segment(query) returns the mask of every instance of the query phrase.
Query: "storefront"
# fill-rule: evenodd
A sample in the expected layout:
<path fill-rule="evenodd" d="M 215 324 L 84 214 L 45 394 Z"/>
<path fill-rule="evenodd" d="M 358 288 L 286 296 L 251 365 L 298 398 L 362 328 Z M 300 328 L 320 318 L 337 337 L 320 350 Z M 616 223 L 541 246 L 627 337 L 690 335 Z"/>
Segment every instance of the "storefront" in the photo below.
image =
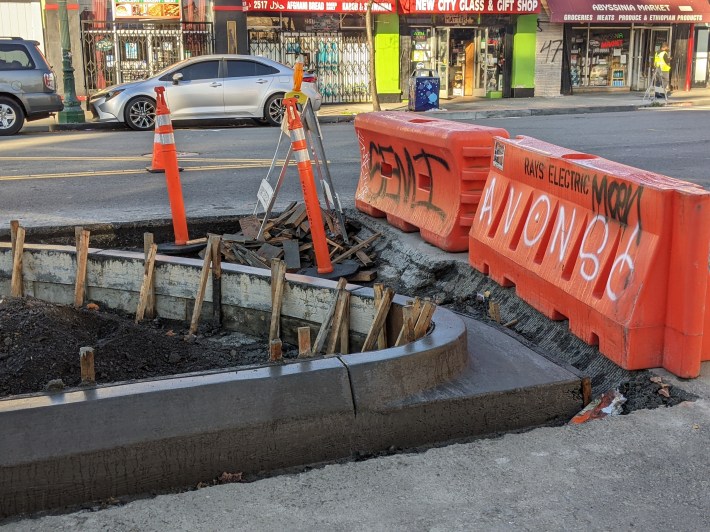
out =
<path fill-rule="evenodd" d="M 485 96 L 490 97 L 531 96 L 533 91 L 534 65 L 522 66 L 522 54 L 516 57 L 514 42 L 522 48 L 526 45 L 519 20 L 521 15 L 534 15 L 540 11 L 540 4 L 537 0 L 523 1 L 498 0 L 494 2 L 484 2 L 480 0 L 463 0 L 456 2 L 425 0 L 403 0 L 400 5 L 402 35 L 409 37 L 402 41 L 402 61 L 400 66 L 404 93 L 408 78 L 419 71 L 436 73 L 440 79 L 440 97 L 445 98 L 464 96 Z M 534 47 L 534 30 L 528 29 Z"/>
<path fill-rule="evenodd" d="M 317 1 L 296 1 L 274 2 L 262 0 L 244 0 L 249 38 L 249 49 L 251 54 L 265 56 L 288 65 L 293 65 L 298 57 L 302 57 L 306 68 L 314 71 L 318 78 L 318 86 L 324 102 L 330 103 L 370 101 L 370 57 L 366 35 L 365 22 L 366 2 L 352 2 L 337 0 L 325 2 Z M 396 17 L 396 3 L 384 1 L 373 4 L 372 11 L 376 20 L 383 17 Z M 383 58 L 378 56 L 378 64 Z M 384 28 L 380 25 L 380 34 Z M 397 63 L 396 55 L 392 58 Z"/>
<path fill-rule="evenodd" d="M 91 93 L 108 86 L 149 77 L 166 67 L 188 57 L 212 53 L 214 41 L 211 19 L 212 13 L 212 4 L 210 0 L 157 0 L 153 1 L 133 0 L 81 0 L 80 8 L 81 40 L 81 50 L 74 53 L 74 66 L 78 71 L 77 57 L 82 56 L 86 93 Z"/>
<path fill-rule="evenodd" d="M 645 90 L 653 72 L 653 57 L 664 42 L 669 44 L 673 63 L 671 84 L 675 88 L 686 88 L 690 86 L 692 67 L 695 55 L 693 42 L 694 24 L 710 21 L 710 4 L 702 0 L 639 0 L 631 4 L 598 4 L 581 0 L 547 0 L 550 22 L 564 24 L 564 52 L 566 60 L 563 64 L 562 77 L 567 77 L 573 91 Z"/>

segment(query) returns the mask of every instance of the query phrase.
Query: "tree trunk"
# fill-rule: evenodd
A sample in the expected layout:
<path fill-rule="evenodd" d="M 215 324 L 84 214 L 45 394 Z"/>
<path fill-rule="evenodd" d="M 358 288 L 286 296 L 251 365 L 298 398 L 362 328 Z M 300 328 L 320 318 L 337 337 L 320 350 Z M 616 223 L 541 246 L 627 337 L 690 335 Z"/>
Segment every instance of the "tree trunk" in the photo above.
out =
<path fill-rule="evenodd" d="M 370 58 L 370 66 L 371 92 L 373 111 L 380 111 L 381 109 L 377 89 L 376 77 L 375 58 L 375 51 L 372 24 L 372 7 L 374 0 L 369 0 L 367 5 L 366 16 L 366 30 L 368 47 Z"/>

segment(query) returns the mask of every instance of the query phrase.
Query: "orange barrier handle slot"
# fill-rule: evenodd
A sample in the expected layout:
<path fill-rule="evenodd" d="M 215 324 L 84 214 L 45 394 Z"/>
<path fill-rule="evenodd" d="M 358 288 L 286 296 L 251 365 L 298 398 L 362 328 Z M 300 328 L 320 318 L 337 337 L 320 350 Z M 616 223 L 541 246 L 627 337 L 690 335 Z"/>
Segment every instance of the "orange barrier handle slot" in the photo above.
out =
<path fill-rule="evenodd" d="M 167 188 L 173 224 L 176 245 L 185 245 L 189 239 L 187 225 L 183 195 L 179 175 L 179 170 L 172 126 L 169 133 L 155 133 L 160 136 L 160 141 L 165 169 Z M 169 113 L 164 95 L 164 87 L 159 86 L 155 88 L 157 96 L 157 108 L 160 110 L 165 110 L 167 115 Z M 157 123 L 155 127 L 159 127 Z"/>
<path fill-rule="evenodd" d="M 317 266 L 317 271 L 322 274 L 332 272 L 333 268 L 330 258 L 317 190 L 302 123 L 298 112 L 296 98 L 287 98 L 282 101 L 286 109 L 284 118 L 287 122 L 292 141 L 292 149 L 296 160 L 308 218 L 310 226 Z"/>

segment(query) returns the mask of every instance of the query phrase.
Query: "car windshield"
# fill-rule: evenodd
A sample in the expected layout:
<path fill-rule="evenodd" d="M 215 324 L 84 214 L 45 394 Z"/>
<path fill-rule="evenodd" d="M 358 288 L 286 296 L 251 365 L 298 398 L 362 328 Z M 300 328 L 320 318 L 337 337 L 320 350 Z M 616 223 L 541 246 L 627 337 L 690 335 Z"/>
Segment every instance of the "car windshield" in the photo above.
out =
<path fill-rule="evenodd" d="M 149 77 L 152 78 L 158 78 L 162 76 L 169 71 L 183 64 L 189 60 L 191 58 L 188 58 L 168 66 L 151 76 Z"/>

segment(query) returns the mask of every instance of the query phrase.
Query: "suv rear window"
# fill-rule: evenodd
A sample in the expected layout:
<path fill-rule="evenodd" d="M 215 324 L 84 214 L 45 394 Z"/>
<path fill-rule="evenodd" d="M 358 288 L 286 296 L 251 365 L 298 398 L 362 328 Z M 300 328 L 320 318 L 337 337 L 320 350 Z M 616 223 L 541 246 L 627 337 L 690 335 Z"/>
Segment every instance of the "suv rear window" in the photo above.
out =
<path fill-rule="evenodd" d="M 6 43 L 4 44 L 0 43 L 0 70 L 35 69 L 35 64 L 24 46 L 15 44 Z"/>

